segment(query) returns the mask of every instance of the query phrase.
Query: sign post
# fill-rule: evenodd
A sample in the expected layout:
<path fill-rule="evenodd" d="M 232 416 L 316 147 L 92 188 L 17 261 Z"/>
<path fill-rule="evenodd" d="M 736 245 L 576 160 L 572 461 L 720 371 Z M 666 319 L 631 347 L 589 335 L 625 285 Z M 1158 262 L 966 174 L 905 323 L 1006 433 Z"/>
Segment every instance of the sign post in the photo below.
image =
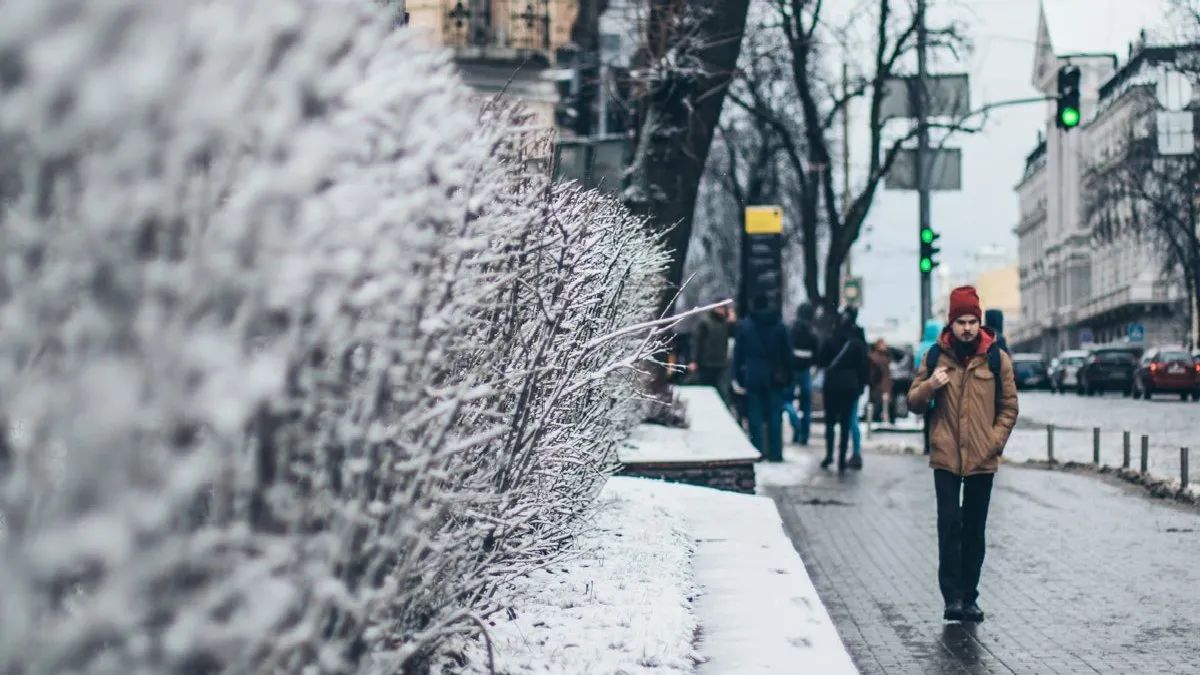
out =
<path fill-rule="evenodd" d="M 742 253 L 742 285 L 744 289 L 743 305 L 748 305 L 750 299 L 758 295 L 765 297 L 772 312 L 781 312 L 783 297 L 782 253 L 783 211 L 780 205 L 746 206 L 744 217 L 744 233 Z M 746 314 L 749 306 L 741 306 L 738 311 Z"/>

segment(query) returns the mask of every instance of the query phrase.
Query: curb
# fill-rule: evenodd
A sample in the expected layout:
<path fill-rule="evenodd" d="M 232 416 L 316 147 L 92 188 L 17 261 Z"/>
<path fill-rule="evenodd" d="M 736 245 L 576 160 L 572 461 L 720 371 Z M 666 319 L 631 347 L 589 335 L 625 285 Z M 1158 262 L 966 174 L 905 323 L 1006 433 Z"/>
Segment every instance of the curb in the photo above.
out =
<path fill-rule="evenodd" d="M 1188 506 L 1200 506 L 1200 495 L 1178 487 L 1178 481 L 1173 479 L 1159 478 L 1149 475 L 1144 475 L 1137 471 L 1108 466 L 1098 467 L 1091 463 L 1071 461 L 1063 462 L 1029 459 L 1022 462 L 1010 462 L 1013 466 L 1050 471 L 1060 471 L 1114 477 L 1125 483 L 1142 487 L 1148 495 L 1154 498 L 1174 502 Z"/>

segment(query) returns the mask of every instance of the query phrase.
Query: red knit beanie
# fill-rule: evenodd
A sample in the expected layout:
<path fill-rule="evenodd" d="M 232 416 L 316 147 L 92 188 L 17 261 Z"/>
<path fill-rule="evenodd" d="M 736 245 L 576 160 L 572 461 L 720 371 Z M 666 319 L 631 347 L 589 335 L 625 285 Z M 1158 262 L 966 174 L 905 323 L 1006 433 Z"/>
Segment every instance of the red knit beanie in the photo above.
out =
<path fill-rule="evenodd" d="M 980 301 L 975 288 L 968 285 L 955 288 L 949 295 L 949 312 L 948 321 L 952 322 L 965 315 L 972 315 L 982 321 L 982 313 Z"/>

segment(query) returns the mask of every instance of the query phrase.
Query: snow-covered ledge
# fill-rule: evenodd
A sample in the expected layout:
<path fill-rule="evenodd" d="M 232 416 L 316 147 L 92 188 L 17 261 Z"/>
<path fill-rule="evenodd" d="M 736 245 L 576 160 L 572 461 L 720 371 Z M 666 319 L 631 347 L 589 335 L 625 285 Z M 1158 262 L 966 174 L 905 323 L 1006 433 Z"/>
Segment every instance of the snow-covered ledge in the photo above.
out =
<path fill-rule="evenodd" d="M 760 456 L 721 400 L 715 389 L 701 386 L 685 386 L 676 389 L 686 409 L 689 427 L 684 429 L 645 424 L 638 426 L 618 450 L 618 457 L 623 466 L 621 474 L 653 478 L 749 493 L 754 493 L 754 464 Z"/>

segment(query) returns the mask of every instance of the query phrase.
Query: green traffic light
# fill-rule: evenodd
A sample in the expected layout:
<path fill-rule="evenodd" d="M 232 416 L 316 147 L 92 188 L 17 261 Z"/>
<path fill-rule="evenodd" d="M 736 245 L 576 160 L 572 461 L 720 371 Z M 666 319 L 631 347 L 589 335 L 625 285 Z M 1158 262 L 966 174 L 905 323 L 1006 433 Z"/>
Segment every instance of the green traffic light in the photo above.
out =
<path fill-rule="evenodd" d="M 920 235 L 922 242 L 928 244 L 932 243 L 934 238 L 934 234 L 932 230 L 928 228 L 921 229 Z"/>
<path fill-rule="evenodd" d="M 924 257 L 920 259 L 919 265 L 921 272 L 925 273 L 929 273 L 932 268 L 932 262 L 930 258 Z"/>
<path fill-rule="evenodd" d="M 1080 121 L 1080 114 L 1078 109 L 1070 107 L 1063 108 L 1061 115 L 1061 120 L 1063 125 L 1068 128 L 1074 127 L 1078 125 Z"/>

